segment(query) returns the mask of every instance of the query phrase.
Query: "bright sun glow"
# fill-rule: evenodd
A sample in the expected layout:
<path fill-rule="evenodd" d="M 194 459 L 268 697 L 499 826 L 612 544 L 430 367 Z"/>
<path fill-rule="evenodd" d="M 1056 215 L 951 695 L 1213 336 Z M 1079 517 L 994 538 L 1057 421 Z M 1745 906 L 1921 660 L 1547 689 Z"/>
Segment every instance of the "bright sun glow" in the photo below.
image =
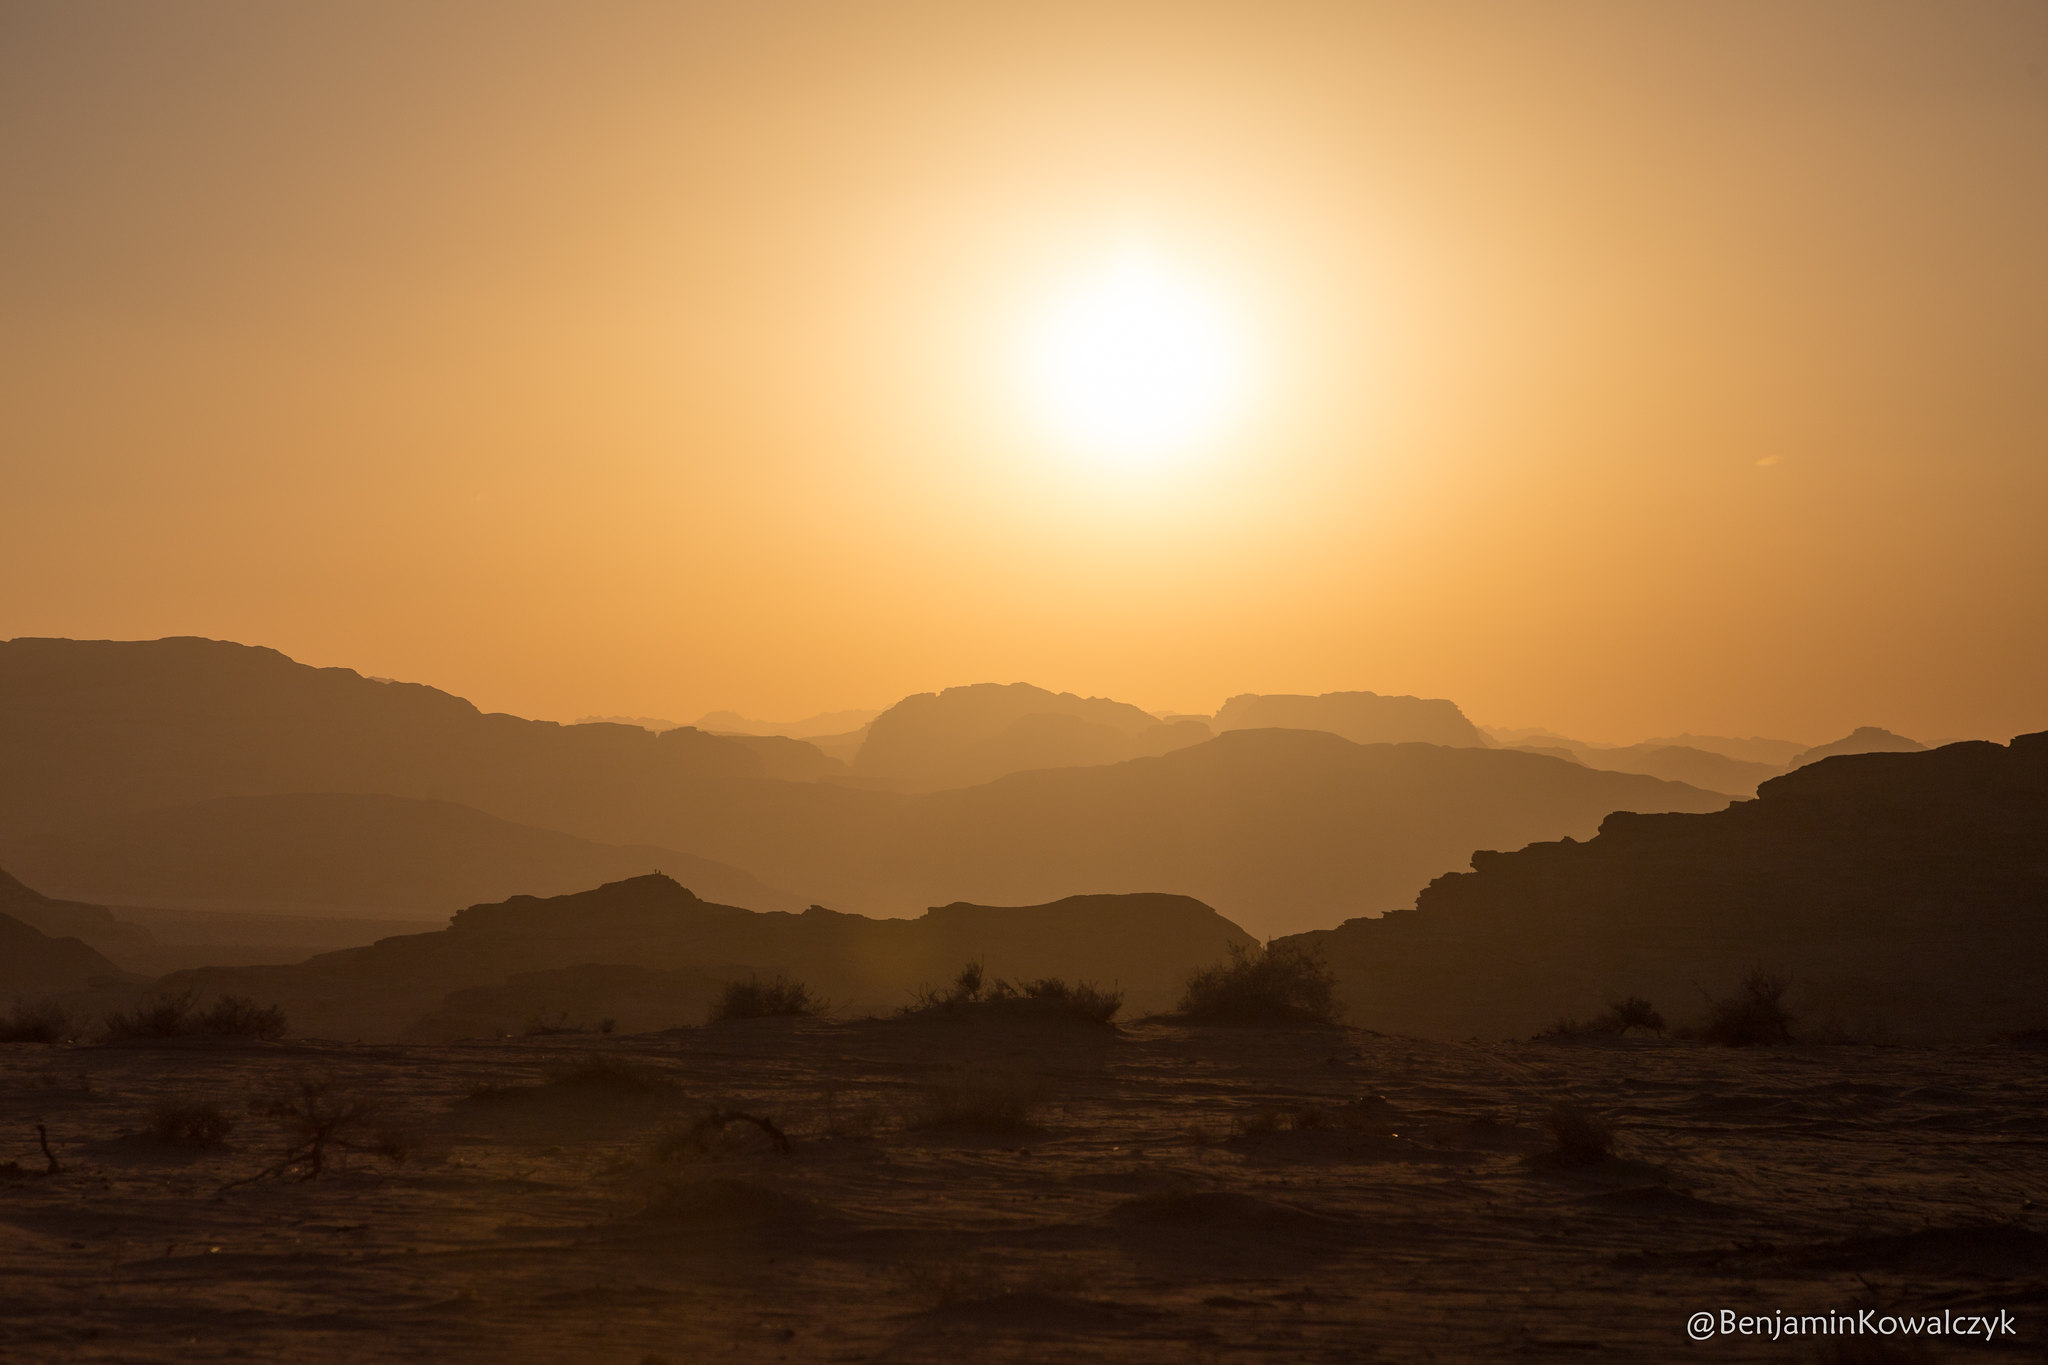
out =
<path fill-rule="evenodd" d="M 1240 409 L 1246 381 L 1246 359 L 1238 330 L 1216 303 L 1148 254 L 1129 251 L 1050 308 L 1028 339 L 1027 376 L 1036 407 L 1061 441 L 1094 458 L 1127 466 L 1150 466 L 1220 437 Z"/>

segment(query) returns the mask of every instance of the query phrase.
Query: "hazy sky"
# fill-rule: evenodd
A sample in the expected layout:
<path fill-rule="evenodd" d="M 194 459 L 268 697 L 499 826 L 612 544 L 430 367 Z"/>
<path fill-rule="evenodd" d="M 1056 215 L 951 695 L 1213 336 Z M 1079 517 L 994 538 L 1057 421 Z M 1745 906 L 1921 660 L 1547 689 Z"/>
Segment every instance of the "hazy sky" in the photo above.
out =
<path fill-rule="evenodd" d="M 1926 738 L 2048 728 L 2048 4 L 1720 4 L 858 4 L 23 3 L 0 1 L 0 636 L 218 636 L 442 687 L 519 714 L 800 715 L 968 681 L 1023 681 L 1198 712 L 1239 691 L 1373 690 L 1453 697 L 1477 720 L 1619 739 L 1683 729 L 1826 739 L 1871 722 Z M 1016 360 L 1037 318 L 1136 243 L 1225 321 L 1248 376 L 1234 417 L 1205 442 L 1134 467 L 1080 448 L 1040 421 Z"/>

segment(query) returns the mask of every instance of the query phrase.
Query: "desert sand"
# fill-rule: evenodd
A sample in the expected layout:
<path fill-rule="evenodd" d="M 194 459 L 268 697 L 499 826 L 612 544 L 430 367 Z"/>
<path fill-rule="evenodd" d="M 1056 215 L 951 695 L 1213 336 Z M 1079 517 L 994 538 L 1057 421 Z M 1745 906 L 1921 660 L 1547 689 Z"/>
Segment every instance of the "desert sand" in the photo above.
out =
<path fill-rule="evenodd" d="M 1195 1028 L 1156 1018 L 1113 1028 L 942 1019 L 751 1020 L 637 1036 L 545 1036 L 432 1046 L 214 1040 L 0 1048 L 0 1158 L 20 1165 L 0 1180 L 0 1313 L 9 1361 L 502 1361 L 1201 1361 L 2039 1359 L 2048 1306 L 2047 1052 L 2017 1042 L 1921 1049 L 1843 1045 L 1734 1050 L 1653 1039 L 1442 1044 L 1342 1028 Z M 1933 1355 L 1821 1355 L 1807 1339 L 1687 1341 L 1692 1311 L 1820 1313 L 1861 1308 L 2016 1315 L 2018 1338 L 1940 1344 Z M 355 1138 L 394 1133 L 405 1159 L 345 1153 L 317 1179 L 251 1178 L 279 1159 L 286 1138 L 248 1102 L 310 1076 L 378 1106 Z M 220 1146 L 141 1137 L 152 1103 L 213 1101 L 240 1121 Z M 1613 1125 L 1611 1157 L 1558 1165 L 1548 1118 L 1561 1101 Z M 1001 1119 L 1004 1107 L 1026 1109 L 1022 1123 L 944 1121 L 949 1108 Z M 768 1120 L 789 1146 L 745 1118 L 691 1130 L 714 1110 Z M 35 1126 L 45 1124 L 60 1171 L 48 1174 Z"/>

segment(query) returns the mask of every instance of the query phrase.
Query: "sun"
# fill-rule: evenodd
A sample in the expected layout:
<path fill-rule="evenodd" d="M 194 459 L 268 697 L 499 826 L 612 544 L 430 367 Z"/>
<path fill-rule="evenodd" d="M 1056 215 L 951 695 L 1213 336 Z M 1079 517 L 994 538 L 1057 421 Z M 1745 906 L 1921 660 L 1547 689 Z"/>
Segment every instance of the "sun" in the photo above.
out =
<path fill-rule="evenodd" d="M 1124 252 L 1072 286 L 1039 316 L 1028 337 L 1024 365 L 1029 397 L 1038 417 L 1060 442 L 1091 458 L 1129 468 L 1150 468 L 1221 438 L 1238 415 L 1248 377 L 1242 330 L 1216 300 L 1153 254 L 1136 250 Z"/>

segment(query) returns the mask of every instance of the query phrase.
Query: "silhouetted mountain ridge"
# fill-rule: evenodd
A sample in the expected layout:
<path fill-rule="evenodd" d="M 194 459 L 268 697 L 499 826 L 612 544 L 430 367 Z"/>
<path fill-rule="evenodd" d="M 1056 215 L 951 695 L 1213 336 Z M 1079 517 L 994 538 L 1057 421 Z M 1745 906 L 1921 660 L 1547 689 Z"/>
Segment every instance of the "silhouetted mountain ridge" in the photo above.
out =
<path fill-rule="evenodd" d="M 1708 814 L 1610 815 L 1590 842 L 1546 842 L 1511 853 L 1477 852 L 1470 872 L 1441 876 L 1422 893 L 1414 910 L 1299 937 L 1324 948 L 1341 973 L 1362 1025 L 1439 1036 L 1529 1033 L 1564 1014 L 1590 1015 L 1621 995 L 1647 995 L 1676 1019 L 1697 1011 L 1699 986 L 1727 993 L 1742 970 L 1759 961 L 1791 977 L 1805 1021 L 1912 1036 L 1968 1036 L 2041 1025 L 2040 985 L 2048 966 L 2048 734 L 2032 734 L 2004 746 L 1974 741 L 1916 753 L 1875 753 L 1829 758 L 1763 783 L 1757 799 Z"/>
<path fill-rule="evenodd" d="M 451 993 L 498 987 L 523 976 L 534 993 L 517 1007 L 547 1011 L 547 994 L 570 968 L 617 966 L 631 970 L 617 978 L 622 988 L 645 991 L 648 971 L 682 973 L 670 983 L 684 990 L 649 1027 L 700 1022 L 711 985 L 755 972 L 787 972 L 842 1006 L 886 1011 L 906 1002 L 916 985 L 947 980 L 968 959 L 982 960 L 990 973 L 1020 978 L 1054 976 L 1119 983 L 1147 1008 L 1163 1007 L 1188 971 L 1222 956 L 1228 944 L 1250 942 L 1242 930 L 1197 901 L 1165 895 L 1071 897 L 1049 905 L 1014 907 L 948 905 L 916 919 L 876 920 L 814 907 L 800 914 L 756 912 L 704 901 L 665 876 L 651 874 L 552 899 L 523 896 L 459 911 L 444 931 L 392 938 L 291 966 L 184 972 L 166 980 L 167 987 L 240 992 L 283 1003 L 302 1028 L 318 1034 L 371 1037 L 422 1036 L 416 1027 L 451 1010 L 474 1017 L 476 999 L 449 1005 Z M 585 971 L 578 986 L 586 999 L 609 978 Z"/>

